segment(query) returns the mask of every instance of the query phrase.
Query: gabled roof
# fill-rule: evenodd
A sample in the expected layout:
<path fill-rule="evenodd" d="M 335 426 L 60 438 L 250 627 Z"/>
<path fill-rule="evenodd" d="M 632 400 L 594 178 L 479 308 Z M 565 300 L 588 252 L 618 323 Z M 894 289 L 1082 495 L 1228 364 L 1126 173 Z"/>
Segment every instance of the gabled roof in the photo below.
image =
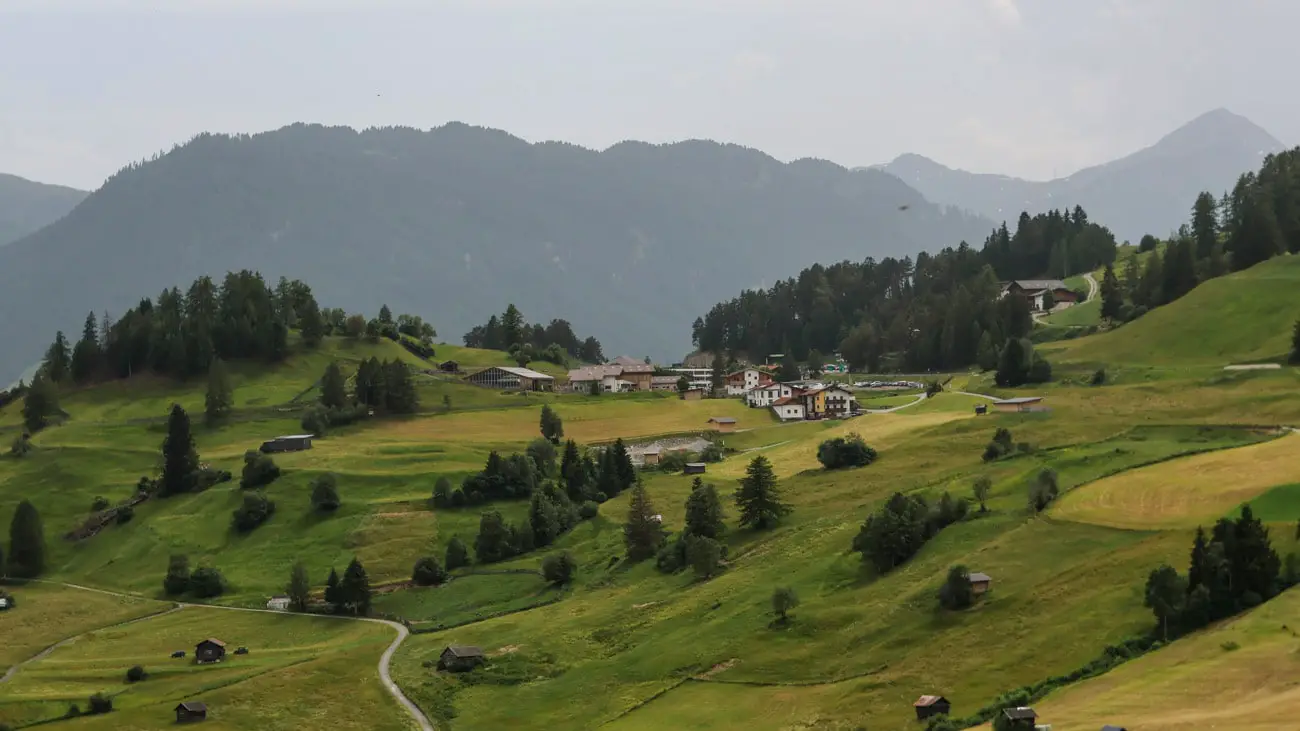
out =
<path fill-rule="evenodd" d="M 781 406 L 791 404 L 801 405 L 795 396 L 791 396 L 789 397 L 785 397 L 777 400 L 771 405 L 776 406 Z"/>
<path fill-rule="evenodd" d="M 212 638 L 208 638 L 208 639 L 201 641 L 199 645 L 211 643 L 223 648 L 226 647 L 226 643 L 218 639 Z"/>
<path fill-rule="evenodd" d="M 445 648 L 444 653 L 451 652 L 454 657 L 462 658 L 483 657 L 484 654 L 480 647 L 475 646 L 449 645 Z"/>
<path fill-rule="evenodd" d="M 968 575 L 971 582 L 991 582 L 991 577 L 985 573 L 979 572 L 973 572 Z"/>
<path fill-rule="evenodd" d="M 922 695 L 913 705 L 916 707 L 927 707 L 939 702 L 947 702 L 947 699 L 938 695 Z"/>
<path fill-rule="evenodd" d="M 205 713 L 207 710 L 206 704 L 202 702 L 189 701 L 180 703 L 174 710 L 184 710 L 188 712 Z"/>
<path fill-rule="evenodd" d="M 1032 721 L 1037 718 L 1036 712 L 1030 707 L 1019 707 L 1015 708 L 1007 708 L 1003 710 L 1004 716 L 1011 720 L 1027 720 Z"/>
<path fill-rule="evenodd" d="M 647 365 L 643 361 L 624 355 L 620 355 L 608 363 L 608 365 L 629 366 L 638 366 Z"/>
<path fill-rule="evenodd" d="M 1062 280 L 1048 279 L 1026 279 L 1024 280 L 1012 280 L 1006 283 L 1006 287 L 1014 285 L 1026 290 L 1065 289 L 1069 289 Z"/>
<path fill-rule="evenodd" d="M 1014 405 L 1036 403 L 1043 400 L 1043 397 L 1036 397 L 1019 397 L 1008 399 L 997 400 L 993 403 L 997 404 Z"/>
<path fill-rule="evenodd" d="M 492 367 L 516 376 L 539 380 L 553 380 L 553 377 L 528 368 L 501 366 Z M 483 370 L 492 370 L 490 368 Z"/>

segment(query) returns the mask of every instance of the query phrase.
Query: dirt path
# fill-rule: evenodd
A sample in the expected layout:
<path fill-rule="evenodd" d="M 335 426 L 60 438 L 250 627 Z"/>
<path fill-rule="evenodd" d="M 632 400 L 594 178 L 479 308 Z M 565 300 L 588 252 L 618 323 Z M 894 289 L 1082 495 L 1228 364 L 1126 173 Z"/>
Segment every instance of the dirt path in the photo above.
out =
<path fill-rule="evenodd" d="M 167 610 L 129 620 L 115 624 L 86 631 L 66 638 L 46 648 L 35 655 L 10 667 L 3 676 L 0 676 L 0 684 L 4 684 L 13 678 L 22 667 L 45 658 L 57 649 L 72 643 L 88 634 L 106 629 L 112 629 L 158 618 L 181 610 L 183 606 L 178 605 Z"/>
<path fill-rule="evenodd" d="M 397 622 L 372 618 L 313 614 L 304 616 L 331 618 L 346 621 L 359 621 L 386 625 L 396 630 L 397 636 L 380 658 L 377 669 L 380 677 L 389 693 L 408 713 L 415 720 L 421 731 L 437 731 L 428 717 L 403 693 L 391 677 L 389 670 L 392 657 L 409 635 L 409 631 L 406 626 Z M 158 617 L 190 607 L 221 610 L 286 615 L 291 613 L 265 609 L 234 607 L 200 603 L 178 603 L 172 610 L 99 629 L 106 629 Z M 11 668 L 0 682 L 6 681 L 22 666 L 43 658 L 59 647 L 69 643 L 86 634 L 81 634 L 64 640 L 48 648 L 37 655 Z M 55 585 L 112 596 L 137 599 L 142 597 L 62 582 L 35 580 L 39 583 Z"/>
<path fill-rule="evenodd" d="M 1098 294 L 1099 290 L 1099 286 L 1097 282 L 1090 272 L 1082 275 L 1089 284 L 1089 291 L 1087 296 L 1087 300 L 1093 300 Z"/>
<path fill-rule="evenodd" d="M 869 414 L 882 414 L 891 413 L 914 406 L 926 400 L 928 397 L 926 393 L 920 393 L 913 401 L 894 407 L 883 409 L 864 409 L 864 413 Z"/>

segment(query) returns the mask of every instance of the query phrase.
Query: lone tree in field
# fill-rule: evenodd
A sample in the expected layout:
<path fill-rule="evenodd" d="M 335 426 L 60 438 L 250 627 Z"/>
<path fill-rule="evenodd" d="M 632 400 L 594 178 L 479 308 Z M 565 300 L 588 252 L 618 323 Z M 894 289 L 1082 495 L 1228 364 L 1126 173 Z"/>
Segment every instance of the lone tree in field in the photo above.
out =
<path fill-rule="evenodd" d="M 448 574 L 436 557 L 426 556 L 417 560 L 413 568 L 412 581 L 416 586 L 429 586 L 440 585 L 446 582 L 448 578 Z"/>
<path fill-rule="evenodd" d="M 541 572 L 544 579 L 549 583 L 556 586 L 562 586 L 571 582 L 577 570 L 577 562 L 569 552 L 565 552 L 551 554 L 545 557 L 542 564 Z"/>
<path fill-rule="evenodd" d="M 371 601 L 371 590 L 367 573 L 358 559 L 354 557 L 348 566 L 338 586 L 338 595 L 343 608 L 355 616 L 364 616 L 369 613 Z"/>
<path fill-rule="evenodd" d="M 312 491 L 310 499 L 313 510 L 323 513 L 331 513 L 337 510 L 341 505 L 341 501 L 337 487 L 337 478 L 331 473 L 326 473 L 312 480 Z"/>
<path fill-rule="evenodd" d="M 229 374 L 224 362 L 219 358 L 215 358 L 209 368 L 209 375 L 205 400 L 205 421 L 210 426 L 220 423 L 233 410 L 233 389 L 231 385 Z"/>
<path fill-rule="evenodd" d="M 193 485 L 195 473 L 199 466 L 199 457 L 196 451 L 189 417 L 185 411 L 178 403 L 172 406 L 168 421 L 167 434 L 162 446 L 163 463 L 162 474 L 158 482 L 160 495 L 164 497 L 189 492 Z"/>
<path fill-rule="evenodd" d="M 320 403 L 328 409 L 341 409 L 347 406 L 346 382 L 338 363 L 332 361 L 326 368 L 321 380 L 321 388 Z"/>
<path fill-rule="evenodd" d="M 971 584 L 969 570 L 964 566 L 958 565 L 950 568 L 945 582 L 941 587 L 938 593 L 939 604 L 945 609 L 952 610 L 960 610 L 970 607 L 973 602 L 974 596 Z"/>
<path fill-rule="evenodd" d="M 764 456 L 760 455 L 754 458 L 747 467 L 746 474 L 735 494 L 735 500 L 740 512 L 740 526 L 758 529 L 767 529 L 775 526 L 781 518 L 791 512 L 790 506 L 783 502 L 777 480 L 770 462 Z"/>
<path fill-rule="evenodd" d="M 560 441 L 564 436 L 563 426 L 561 417 L 548 405 L 544 405 L 541 410 L 540 423 L 540 430 L 543 437 L 550 441 L 553 445 L 558 445 Z"/>
<path fill-rule="evenodd" d="M 981 513 L 987 512 L 986 502 L 991 493 L 992 485 L 992 480 L 987 476 L 982 475 L 974 480 L 972 487 L 972 492 L 974 497 L 979 504 Z"/>
<path fill-rule="evenodd" d="M 31 433 L 35 433 L 49 425 L 52 417 L 59 413 L 60 409 L 58 402 L 57 390 L 49 378 L 39 371 L 27 389 L 24 399 L 22 411 L 25 429 Z"/>
<path fill-rule="evenodd" d="M 771 600 L 773 612 L 776 616 L 776 624 L 781 625 L 787 624 L 789 620 L 789 612 L 799 605 L 799 600 L 793 589 L 789 587 L 780 587 L 774 590 Z"/>
<path fill-rule="evenodd" d="M 638 480 L 632 490 L 627 522 L 624 527 L 624 534 L 627 557 L 629 561 L 641 561 L 655 556 L 664 539 L 664 532 L 659 518 L 653 506 L 643 483 Z"/>
<path fill-rule="evenodd" d="M 27 500 L 23 500 L 18 506 L 11 521 L 7 571 L 9 577 L 30 579 L 38 577 L 45 570 L 45 542 L 41 517 L 35 507 Z"/>
<path fill-rule="evenodd" d="M 305 565 L 299 560 L 292 568 L 289 583 L 286 589 L 286 593 L 290 600 L 290 605 L 296 612 L 306 612 L 310 594 L 310 580 Z"/>
<path fill-rule="evenodd" d="M 1103 319 L 1112 320 L 1119 320 L 1123 304 L 1123 295 L 1112 265 L 1107 263 L 1104 272 L 1102 282 L 1100 283 L 1101 315 Z"/>

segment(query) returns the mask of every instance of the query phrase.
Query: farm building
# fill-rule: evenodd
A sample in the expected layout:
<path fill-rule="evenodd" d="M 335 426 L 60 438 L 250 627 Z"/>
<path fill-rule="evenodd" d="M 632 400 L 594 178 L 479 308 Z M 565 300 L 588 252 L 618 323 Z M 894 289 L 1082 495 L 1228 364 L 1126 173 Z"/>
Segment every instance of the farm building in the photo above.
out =
<path fill-rule="evenodd" d="M 918 721 L 924 720 L 932 716 L 939 715 L 948 715 L 950 711 L 951 705 L 947 699 L 941 696 L 935 695 L 923 695 L 913 704 Z"/>
<path fill-rule="evenodd" d="M 176 719 L 176 723 L 186 723 L 206 720 L 207 714 L 207 708 L 205 703 L 191 701 L 189 702 L 182 702 L 175 707 Z"/>
<path fill-rule="evenodd" d="M 1036 712 L 1030 707 L 1018 707 L 1016 708 L 1007 708 L 1003 709 L 1003 715 L 1009 722 L 1008 726 L 1013 729 L 1034 729 L 1037 716 Z"/>
<path fill-rule="evenodd" d="M 266 605 L 267 609 L 278 611 L 286 611 L 290 605 L 290 597 L 282 595 L 278 595 L 270 598 Z"/>
<path fill-rule="evenodd" d="M 977 596 L 984 594 L 991 588 L 991 577 L 985 573 L 977 572 L 971 572 L 969 577 L 973 594 Z"/>
<path fill-rule="evenodd" d="M 1039 405 L 1043 399 L 1042 397 L 1016 397 L 1018 398 L 1004 399 L 995 401 L 993 405 L 1000 412 L 1008 413 L 1037 411 L 1043 409 Z"/>
<path fill-rule="evenodd" d="M 683 474 L 687 475 L 702 474 L 706 473 L 706 463 L 698 462 L 693 463 L 687 463 L 684 467 Z"/>
<path fill-rule="evenodd" d="M 263 443 L 259 450 L 264 453 L 301 451 L 311 449 L 314 435 L 289 435 L 276 437 Z"/>
<path fill-rule="evenodd" d="M 480 648 L 473 646 L 449 645 L 442 651 L 437 667 L 440 670 L 454 672 L 463 672 L 471 670 L 486 662 L 486 657 Z"/>
<path fill-rule="evenodd" d="M 445 373 L 458 373 L 460 369 L 457 361 L 452 360 L 448 360 L 438 364 L 438 370 Z"/>
<path fill-rule="evenodd" d="M 674 376 L 651 376 L 651 391 L 676 391 L 680 377 Z"/>
<path fill-rule="evenodd" d="M 1013 280 L 1002 284 L 1000 297 L 1017 296 L 1025 300 L 1029 305 L 1032 311 L 1044 311 L 1046 302 L 1047 292 L 1051 292 L 1051 298 L 1054 304 L 1075 304 L 1079 298 L 1077 294 L 1071 290 L 1060 280 Z"/>
<path fill-rule="evenodd" d="M 474 385 L 504 390 L 527 391 L 551 391 L 554 387 L 554 377 L 526 368 L 497 366 L 483 369 L 467 376 L 465 380 Z"/>
<path fill-rule="evenodd" d="M 737 425 L 737 419 L 730 417 L 713 417 L 709 419 L 708 423 L 715 431 L 724 432 L 734 432 Z"/>
<path fill-rule="evenodd" d="M 643 465 L 650 466 L 659 464 L 662 456 L 662 449 L 656 445 L 645 449 L 641 452 Z"/>
<path fill-rule="evenodd" d="M 1102 727 L 1100 731 L 1127 731 L 1127 728 L 1107 724 Z"/>
<path fill-rule="evenodd" d="M 699 400 L 703 399 L 705 393 L 704 389 L 696 388 L 691 388 L 681 393 L 680 396 L 682 400 L 691 401 Z"/>
<path fill-rule="evenodd" d="M 974 411 L 976 415 L 985 415 L 987 412 L 987 404 L 981 403 L 974 406 Z"/>
<path fill-rule="evenodd" d="M 226 643 L 218 639 L 210 638 L 202 641 L 196 645 L 195 652 L 196 663 L 206 663 L 217 662 L 223 659 L 226 653 Z"/>

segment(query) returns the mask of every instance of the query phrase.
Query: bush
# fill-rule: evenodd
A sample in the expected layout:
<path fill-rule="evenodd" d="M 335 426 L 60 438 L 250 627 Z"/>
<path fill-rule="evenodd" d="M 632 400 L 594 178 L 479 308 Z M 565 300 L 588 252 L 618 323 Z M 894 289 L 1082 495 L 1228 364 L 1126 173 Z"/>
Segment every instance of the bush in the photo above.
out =
<path fill-rule="evenodd" d="M 451 494 L 451 507 L 465 507 L 468 503 L 468 498 L 462 488 L 455 488 Z"/>
<path fill-rule="evenodd" d="M 202 491 L 210 488 L 216 485 L 231 481 L 233 478 L 232 473 L 226 470 L 220 470 L 209 467 L 202 467 L 194 473 L 194 483 L 196 491 Z"/>
<path fill-rule="evenodd" d="M 555 554 L 551 554 L 545 557 L 542 564 L 541 572 L 544 579 L 553 585 L 560 586 L 570 583 L 576 573 L 578 567 L 575 559 L 568 551 Z"/>
<path fill-rule="evenodd" d="M 195 597 L 203 599 L 216 597 L 222 595 L 226 589 L 226 584 L 220 571 L 213 567 L 204 566 L 194 570 L 189 579 L 188 586 Z"/>
<path fill-rule="evenodd" d="M 457 536 L 453 536 L 449 542 L 446 550 L 445 559 L 445 566 L 448 571 L 471 565 L 468 548 L 464 542 Z"/>
<path fill-rule="evenodd" d="M 452 507 L 452 498 L 453 488 L 450 479 L 445 476 L 440 476 L 436 482 L 432 493 L 431 502 L 435 508 L 448 508 Z"/>
<path fill-rule="evenodd" d="M 700 454 L 700 461 L 708 463 L 722 462 L 724 455 L 723 446 L 716 442 L 712 442 L 704 448 Z"/>
<path fill-rule="evenodd" d="M 1106 384 L 1107 376 L 1105 369 L 1097 369 L 1092 376 L 1090 380 L 1090 385 L 1095 386 L 1100 386 Z"/>
<path fill-rule="evenodd" d="M 22 433 L 14 439 L 11 445 L 10 454 L 17 458 L 22 458 L 28 455 L 32 451 L 33 447 L 30 440 L 30 435 L 27 433 Z"/>
<path fill-rule="evenodd" d="M 1013 451 L 1013 439 L 1010 431 L 1004 428 L 998 428 L 995 432 L 993 439 L 985 448 L 982 458 L 984 462 L 991 462 L 1008 455 Z"/>
<path fill-rule="evenodd" d="M 129 669 L 126 674 L 126 683 L 134 683 L 142 681 L 148 677 L 146 672 L 142 666 L 136 665 Z"/>
<path fill-rule="evenodd" d="M 65 711 L 64 718 L 75 718 L 80 716 L 82 714 L 80 707 L 74 703 L 69 705 L 68 709 Z"/>
<path fill-rule="evenodd" d="M 964 566 L 958 565 L 950 568 L 945 582 L 938 591 L 938 599 L 941 606 L 945 609 L 954 611 L 968 608 L 973 603 L 974 595 L 971 585 L 969 570 Z"/>
<path fill-rule="evenodd" d="M 681 451 L 671 451 L 662 455 L 657 469 L 665 473 L 677 473 L 681 472 L 685 469 L 685 465 L 690 459 L 686 453 Z"/>
<path fill-rule="evenodd" d="M 448 578 L 447 572 L 435 557 L 427 556 L 419 559 L 414 566 L 412 576 L 412 582 L 418 586 L 429 586 L 440 585 L 446 582 Z"/>
<path fill-rule="evenodd" d="M 825 469 L 829 470 L 852 467 L 861 467 L 871 464 L 877 457 L 877 452 L 865 443 L 861 436 L 855 433 L 851 433 L 845 437 L 838 437 L 824 441 L 819 445 L 817 457 Z"/>
<path fill-rule="evenodd" d="M 589 500 L 582 503 L 579 509 L 579 517 L 584 520 L 589 520 L 594 518 L 598 515 L 599 509 L 599 505 L 597 502 Z"/>
<path fill-rule="evenodd" d="M 341 500 L 337 488 L 337 479 L 331 472 L 316 477 L 311 484 L 312 490 L 310 500 L 313 509 L 319 512 L 332 513 L 341 506 Z"/>
<path fill-rule="evenodd" d="M 117 525 L 123 525 L 130 522 L 134 516 L 134 507 L 127 505 L 117 509 L 115 516 Z"/>
<path fill-rule="evenodd" d="M 242 505 L 232 513 L 232 526 L 238 533 L 249 533 L 271 518 L 275 510 L 275 503 L 259 492 L 244 493 Z"/>
<path fill-rule="evenodd" d="M 276 480 L 281 475 L 281 470 L 268 455 L 252 450 L 245 452 L 244 461 L 244 467 L 241 474 L 240 486 L 245 489 L 265 486 Z"/>
<path fill-rule="evenodd" d="M 788 587 L 782 587 L 774 590 L 771 601 L 777 624 L 785 624 L 789 619 L 789 612 L 799 605 L 799 600 L 793 589 Z"/>
<path fill-rule="evenodd" d="M 927 383 L 925 390 L 926 397 L 932 397 L 937 394 L 943 392 L 944 388 L 943 385 L 936 380 L 932 380 Z"/>
<path fill-rule="evenodd" d="M 88 706 L 87 715 L 95 715 L 108 713 L 113 710 L 113 704 L 112 699 L 100 693 L 96 693 L 88 698 Z"/>
<path fill-rule="evenodd" d="M 1043 469 L 1035 477 L 1028 487 L 1030 512 L 1041 512 L 1053 502 L 1059 495 L 1059 489 L 1056 472 L 1049 469 Z"/>
<path fill-rule="evenodd" d="M 99 512 L 109 508 L 110 503 L 107 499 L 101 496 L 96 496 L 92 502 L 91 508 L 91 512 Z"/>
<path fill-rule="evenodd" d="M 312 434 L 318 437 L 324 437 L 327 433 L 330 425 L 329 410 L 321 404 L 314 404 L 306 409 L 303 413 L 300 424 L 304 432 Z"/>

